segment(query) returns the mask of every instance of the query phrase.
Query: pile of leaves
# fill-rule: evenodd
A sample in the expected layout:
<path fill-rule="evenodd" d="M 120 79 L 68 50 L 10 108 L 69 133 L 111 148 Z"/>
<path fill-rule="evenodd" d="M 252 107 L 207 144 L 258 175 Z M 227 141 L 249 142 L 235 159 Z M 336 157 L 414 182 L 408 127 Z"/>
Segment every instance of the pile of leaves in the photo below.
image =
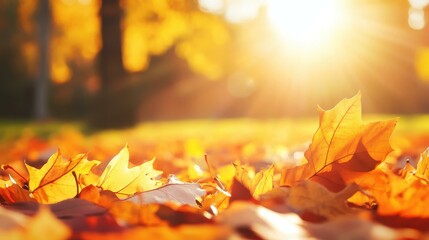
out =
<path fill-rule="evenodd" d="M 319 109 L 319 126 L 303 155 L 292 164 L 278 161 L 267 164 L 246 163 L 237 158 L 235 162 L 218 165 L 220 161 L 205 155 L 205 172 L 198 164 L 189 164 L 180 171 L 172 173 L 159 170 L 155 159 L 129 167 L 129 147 L 125 146 L 109 163 L 88 159 L 87 155 L 79 154 L 67 159 L 59 150 L 40 166 L 29 162 L 24 163 L 26 173 L 5 163 L 1 168 L 8 174 L 0 179 L 0 235 L 6 239 L 44 239 L 47 235 L 51 239 L 77 238 L 82 239 L 105 239 L 157 237 L 161 239 L 222 239 L 235 238 L 292 239 L 311 238 L 334 239 L 417 239 L 428 237 L 429 211 L 425 204 L 429 199 L 429 150 L 422 153 L 414 167 L 409 161 L 400 166 L 400 159 L 393 157 L 390 139 L 396 124 L 396 119 L 364 124 L 361 118 L 361 100 L 359 95 L 343 100 L 330 110 Z M 173 169 L 177 163 L 162 162 L 162 169 Z"/>

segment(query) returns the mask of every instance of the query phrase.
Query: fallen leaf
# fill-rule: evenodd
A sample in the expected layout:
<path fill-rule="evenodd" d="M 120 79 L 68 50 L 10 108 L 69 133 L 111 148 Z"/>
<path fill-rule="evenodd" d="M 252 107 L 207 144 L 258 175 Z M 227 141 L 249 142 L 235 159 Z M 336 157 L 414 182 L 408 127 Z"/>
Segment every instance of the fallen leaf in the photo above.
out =
<path fill-rule="evenodd" d="M 49 236 L 49 239 L 67 239 L 71 232 L 69 228 L 56 218 L 48 208 L 42 206 L 34 217 L 30 218 L 26 225 L 28 227 L 27 231 L 28 236 L 23 239 L 46 239 L 47 236 Z"/>
<path fill-rule="evenodd" d="M 30 197 L 30 193 L 29 191 L 24 189 L 18 185 L 9 180 L 5 181 L 0 179 L 0 195 L 3 200 L 7 203 L 23 202 L 28 201 L 34 201 L 36 200 Z"/>
<path fill-rule="evenodd" d="M 113 204 L 114 202 L 119 201 L 119 198 L 112 192 L 107 190 L 103 190 L 99 188 L 92 185 L 88 185 L 90 186 L 87 186 L 83 189 L 82 190 L 79 195 L 79 198 L 96 204 L 105 208 L 110 208 Z"/>
<path fill-rule="evenodd" d="M 237 201 L 233 203 L 232 202 L 229 208 L 214 218 L 216 222 L 238 229 L 247 227 L 257 232 L 258 235 L 266 239 L 308 239 L 312 236 L 302 227 L 303 221 L 298 215 L 293 213 L 281 214 L 274 212 L 264 207 L 252 203 L 240 201 Z M 261 228 L 261 231 L 257 230 Z"/>
<path fill-rule="evenodd" d="M 220 212 L 221 212 L 228 207 L 229 203 L 230 195 L 226 195 L 223 191 L 218 191 L 218 192 L 205 196 L 202 200 L 201 205 L 201 209 L 205 211 L 209 212 L 214 215 L 216 215 Z"/>
<path fill-rule="evenodd" d="M 247 202 L 235 202 L 225 211 L 214 219 L 220 223 L 239 229 L 247 227 L 254 231 L 256 234 L 264 239 L 420 239 L 421 235 L 416 231 L 407 229 L 403 229 L 396 230 L 371 221 L 352 216 L 342 217 L 320 224 L 304 222 L 297 214 L 291 213 L 282 214 L 274 212 L 264 207 Z"/>
<path fill-rule="evenodd" d="M 235 178 L 234 177 L 233 184 L 232 182 L 230 193 L 231 191 L 231 198 L 230 196 L 229 202 L 240 201 L 248 201 L 255 202 L 256 200 L 252 195 L 250 191 L 245 185 Z"/>
<path fill-rule="evenodd" d="M 426 180 L 429 181 L 429 149 L 428 147 L 420 156 L 420 158 L 415 172 L 415 176 Z"/>
<path fill-rule="evenodd" d="M 21 202 L 4 205 L 4 209 L 5 208 L 28 215 L 33 215 L 39 211 L 40 207 L 48 207 L 52 213 L 58 218 L 63 219 L 75 218 L 76 217 L 94 215 L 98 215 L 106 213 L 106 209 L 99 206 L 95 204 L 82 199 L 72 198 L 53 204 L 42 205 L 38 203 L 33 201 L 29 202 Z"/>
<path fill-rule="evenodd" d="M 136 204 L 132 202 L 124 201 L 119 201 L 113 203 L 109 209 L 109 213 L 119 220 L 124 221 L 128 225 L 138 225 L 153 226 L 157 226 L 166 225 L 167 223 L 157 216 L 156 213 L 161 206 L 158 204 L 146 204 L 142 205 L 140 204 Z"/>
<path fill-rule="evenodd" d="M 153 189 L 159 186 L 160 182 L 156 180 L 163 172 L 153 169 L 154 160 L 149 161 L 130 169 L 128 168 L 129 160 L 129 153 L 128 146 L 126 146 L 111 160 L 99 178 L 96 186 L 104 190 L 108 190 L 116 194 L 120 199 L 124 199 L 133 195 L 137 192 L 142 192 Z"/>
<path fill-rule="evenodd" d="M 99 239 L 104 240 L 131 239 L 152 239 L 175 240 L 204 239 L 209 240 L 232 239 L 239 239 L 232 229 L 226 226 L 209 224 L 200 224 L 198 225 L 183 225 L 176 227 L 163 226 L 153 227 L 143 227 L 133 228 L 129 230 L 118 233 L 103 234 L 90 232 L 79 235 L 80 239 L 86 239 L 95 240 Z"/>
<path fill-rule="evenodd" d="M 212 222 L 211 215 L 198 208 L 192 207 L 188 205 L 180 205 L 170 202 L 163 204 L 146 204 L 142 205 L 126 201 L 117 201 L 113 205 L 108 211 L 116 218 L 125 221 L 129 226 L 137 225 L 154 226 L 167 225 L 175 226 L 185 224 L 203 224 Z"/>
<path fill-rule="evenodd" d="M 170 202 L 174 202 L 182 205 L 187 204 L 191 206 L 197 206 L 196 202 L 196 198 L 203 196 L 206 192 L 202 189 L 201 189 L 199 184 L 195 183 L 176 183 L 174 184 L 168 184 L 159 188 L 139 193 L 134 196 L 130 198 L 126 199 L 126 201 L 133 202 L 139 204 L 161 203 Z"/>
<path fill-rule="evenodd" d="M 327 219 L 332 219 L 344 215 L 356 214 L 356 210 L 349 208 L 346 203 L 348 198 L 355 194 L 359 189 L 355 183 L 348 186 L 340 192 L 336 193 L 331 192 L 321 185 L 315 182 L 310 181 L 306 181 L 289 188 L 285 187 L 279 187 L 261 196 L 261 204 L 273 209 L 287 209 L 301 215 L 308 212 L 314 215 L 323 217 Z"/>
<path fill-rule="evenodd" d="M 161 219 L 165 221 L 170 225 L 175 226 L 186 224 L 202 224 L 213 223 L 212 216 L 206 212 L 205 212 L 198 208 L 187 205 L 179 205 L 172 203 L 165 203 L 167 204 L 162 204 L 156 212 L 156 215 Z"/>
<path fill-rule="evenodd" d="M 41 207 L 35 215 L 31 217 L 5 209 L 0 206 L 0 234 L 3 239 L 26 239 L 45 240 L 49 235 L 49 239 L 57 240 L 68 239 L 71 235 L 71 230 L 51 213 L 47 207 Z"/>
<path fill-rule="evenodd" d="M 384 172 L 380 170 L 375 170 L 355 179 L 356 183 L 370 195 L 374 198 L 377 203 L 377 214 L 383 216 L 395 215 L 404 217 L 405 218 L 429 218 L 429 208 L 427 208 L 426 204 L 429 200 L 429 189 L 426 183 L 416 178 L 411 182 L 391 172 Z M 370 203 L 365 203 L 365 198 L 360 199 L 352 197 L 348 200 L 357 205 L 372 204 Z"/>
<path fill-rule="evenodd" d="M 282 173 L 281 185 L 285 185 L 289 186 L 297 184 L 298 182 L 310 179 L 320 183 L 329 189 L 335 191 L 341 191 L 346 185 L 354 180 L 348 177 L 348 172 L 361 173 L 367 172 L 373 170 L 393 150 L 389 143 L 389 139 L 396 124 L 396 120 L 383 121 L 364 124 L 361 119 L 361 96 L 360 93 L 349 99 L 344 99 L 336 105 L 333 109 L 325 111 L 319 107 L 320 118 L 319 127 L 313 137 L 312 142 L 309 147 L 305 152 L 305 156 L 308 162 L 304 165 L 288 169 L 284 169 Z"/>
<path fill-rule="evenodd" d="M 26 164 L 25 165 L 29 173 L 29 190 L 32 196 L 40 203 L 55 203 L 67 199 L 75 197 L 79 192 L 78 179 L 80 175 L 88 174 L 93 166 L 98 165 L 99 161 L 88 161 L 85 154 L 80 154 L 71 159 L 67 160 L 63 158 L 59 150 L 58 152 L 52 155 L 44 165 L 39 169 Z"/>
<path fill-rule="evenodd" d="M 109 214 L 108 214 L 106 209 L 95 204 L 81 199 L 73 198 L 53 204 L 42 205 L 36 202 L 21 202 L 5 205 L 4 208 L 27 215 L 33 216 L 42 208 L 49 208 L 51 213 L 65 224 L 72 230 L 73 234 L 72 238 L 76 238 L 75 234 L 85 231 L 98 231 L 102 232 L 111 231 L 118 231 L 120 228 L 115 219 Z"/>
<path fill-rule="evenodd" d="M 255 174 L 255 172 L 249 167 L 241 165 L 234 164 L 236 171 L 236 179 L 246 186 L 250 191 L 254 198 L 269 191 L 273 188 L 274 165 L 271 165 L 268 169 L 262 170 Z"/>

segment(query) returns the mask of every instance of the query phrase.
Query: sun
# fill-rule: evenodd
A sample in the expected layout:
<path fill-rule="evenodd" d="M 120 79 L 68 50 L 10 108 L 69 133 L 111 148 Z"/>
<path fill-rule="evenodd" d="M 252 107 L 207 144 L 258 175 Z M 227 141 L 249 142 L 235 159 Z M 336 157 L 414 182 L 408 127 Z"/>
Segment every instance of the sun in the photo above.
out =
<path fill-rule="evenodd" d="M 278 33 L 283 39 L 300 48 L 311 48 L 322 45 L 330 38 L 331 38 L 333 33 L 342 21 L 342 14 L 340 0 L 267 0 L 267 18 L 274 31 Z"/>

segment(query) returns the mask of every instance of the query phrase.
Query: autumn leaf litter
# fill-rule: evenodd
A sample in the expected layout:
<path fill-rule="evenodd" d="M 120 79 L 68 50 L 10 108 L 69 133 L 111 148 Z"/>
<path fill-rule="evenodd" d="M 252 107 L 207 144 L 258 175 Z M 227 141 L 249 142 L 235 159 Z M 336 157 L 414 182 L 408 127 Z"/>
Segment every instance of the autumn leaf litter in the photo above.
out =
<path fill-rule="evenodd" d="M 187 162 L 188 167 L 178 172 L 166 172 L 169 168 L 164 161 L 159 165 L 155 159 L 129 167 L 130 149 L 126 145 L 106 166 L 95 160 L 89 160 L 85 153 L 66 159 L 58 149 L 40 169 L 25 163 L 28 179 L 19 179 L 8 164 L 1 167 L 10 174 L 0 180 L 0 234 L 8 239 L 43 239 L 44 235 L 56 239 L 78 238 L 83 239 L 134 237 L 152 237 L 157 236 L 161 239 L 220 239 L 239 238 L 290 239 L 319 238 L 324 239 L 417 239 L 428 237 L 429 211 L 425 204 L 429 201 L 428 153 L 424 151 L 415 167 L 409 164 L 403 170 L 393 169 L 392 159 L 385 160 L 393 150 L 389 142 L 398 119 L 368 123 L 363 123 L 361 116 L 361 96 L 358 94 L 352 98 L 343 100 L 330 110 L 319 109 L 320 117 L 319 127 L 314 135 L 311 143 L 304 153 L 305 159 L 297 166 L 288 166 L 275 162 L 257 167 L 250 162 L 237 160 L 221 166 L 214 164 L 218 159 L 210 159 L 205 161 L 207 171 L 200 170 L 198 165 Z"/>

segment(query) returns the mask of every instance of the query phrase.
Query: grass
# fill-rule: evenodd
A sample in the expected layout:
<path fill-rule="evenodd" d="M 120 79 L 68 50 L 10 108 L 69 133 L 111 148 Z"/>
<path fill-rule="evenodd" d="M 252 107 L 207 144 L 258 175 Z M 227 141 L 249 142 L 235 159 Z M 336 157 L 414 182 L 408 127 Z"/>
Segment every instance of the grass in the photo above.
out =
<path fill-rule="evenodd" d="M 265 120 L 251 119 L 232 119 L 210 120 L 188 120 L 157 122 L 144 122 L 125 130 L 108 130 L 105 132 L 116 132 L 137 130 L 142 134 L 146 134 L 155 137 L 195 136 L 209 138 L 213 135 L 223 135 L 235 138 L 254 136 L 270 136 L 276 138 L 282 135 L 293 135 L 300 140 L 300 135 L 307 137 L 312 135 L 318 127 L 318 118 L 288 118 L 286 119 L 269 119 Z M 81 132 L 88 136 L 91 131 L 85 124 L 77 122 L 54 122 L 40 123 L 20 120 L 16 121 L 6 120 L 0 120 L 0 139 L 12 139 L 18 137 L 24 132 L 31 131 L 40 138 L 47 138 L 64 128 L 71 128 Z M 379 121 L 394 118 L 398 118 L 398 124 L 394 132 L 399 134 L 408 133 L 412 134 L 429 133 L 429 115 L 405 115 L 401 116 L 389 115 L 368 115 L 363 117 L 364 122 Z M 92 133 L 99 134 L 104 131 Z"/>

